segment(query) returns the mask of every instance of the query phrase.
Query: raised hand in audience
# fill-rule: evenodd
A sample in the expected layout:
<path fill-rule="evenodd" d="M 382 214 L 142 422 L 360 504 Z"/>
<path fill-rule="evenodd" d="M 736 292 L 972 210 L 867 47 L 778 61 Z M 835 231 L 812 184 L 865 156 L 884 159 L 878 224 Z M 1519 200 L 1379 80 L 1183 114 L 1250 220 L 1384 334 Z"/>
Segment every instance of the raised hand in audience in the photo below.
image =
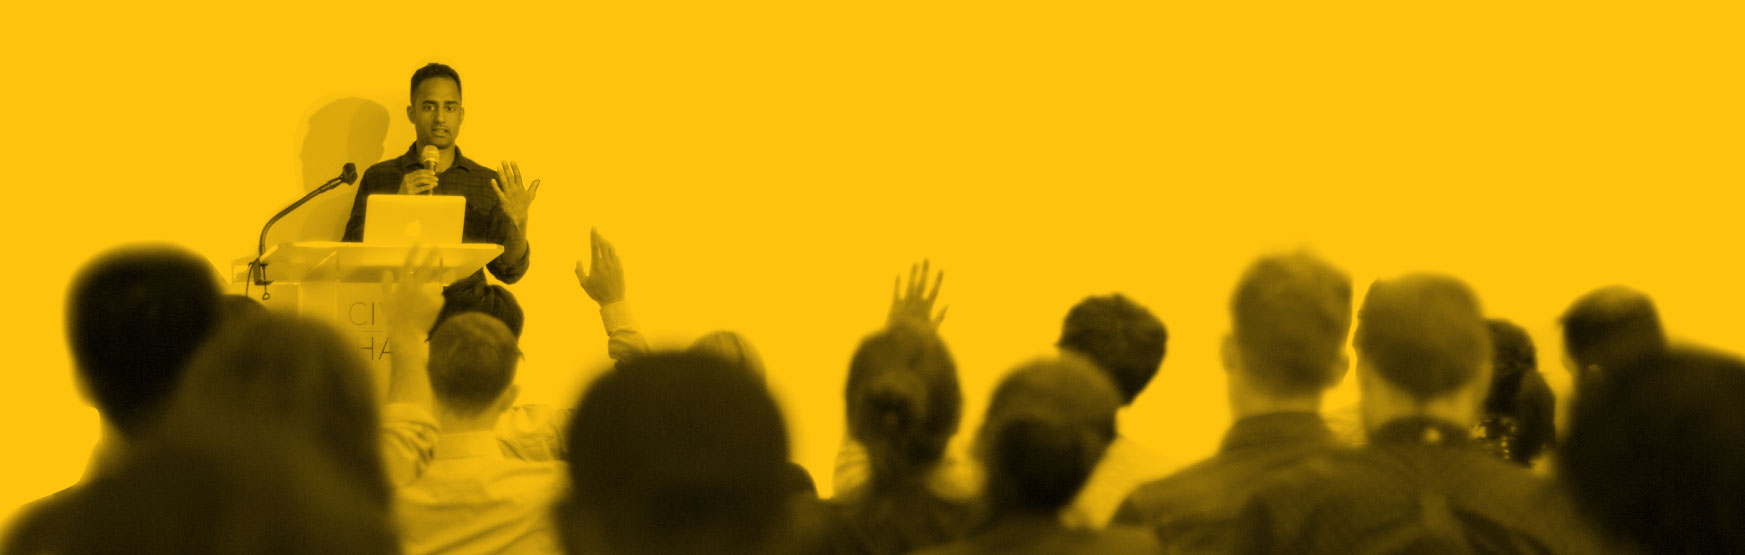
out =
<path fill-rule="evenodd" d="M 901 275 L 897 276 L 893 289 L 892 303 L 888 317 L 887 326 L 905 321 L 924 325 L 935 332 L 943 322 L 948 307 L 941 307 L 937 314 L 933 314 L 933 307 L 938 296 L 943 277 L 942 269 L 934 278 L 931 293 L 925 292 L 925 282 L 930 273 L 930 260 L 925 260 L 920 264 L 912 265 L 909 283 L 905 287 Z"/>
<path fill-rule="evenodd" d="M 588 295 L 602 307 L 624 300 L 626 287 L 622 266 L 614 247 L 595 229 L 590 229 L 591 260 L 588 266 L 592 268 L 592 274 L 579 259 L 575 267 L 575 273 L 581 286 Z"/>
<path fill-rule="evenodd" d="M 387 395 L 387 403 L 404 402 L 418 404 L 428 409 L 432 403 L 426 366 L 429 351 L 424 336 L 432 328 L 443 306 L 443 298 L 436 288 L 427 287 L 441 270 L 438 251 L 414 246 L 400 270 L 388 272 L 383 278 L 381 306 L 388 329 L 392 355 Z"/>

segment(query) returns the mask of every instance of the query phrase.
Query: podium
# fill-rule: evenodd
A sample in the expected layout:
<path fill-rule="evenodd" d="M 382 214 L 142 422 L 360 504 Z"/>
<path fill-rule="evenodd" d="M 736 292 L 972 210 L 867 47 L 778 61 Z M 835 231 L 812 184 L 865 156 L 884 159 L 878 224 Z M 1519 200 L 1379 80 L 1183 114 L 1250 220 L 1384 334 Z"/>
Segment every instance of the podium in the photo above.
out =
<path fill-rule="evenodd" d="M 306 241 L 280 244 L 268 249 L 263 257 L 265 279 L 272 282 L 265 287 L 254 285 L 248 267 L 253 257 L 239 259 L 232 264 L 229 294 L 245 294 L 262 302 L 269 310 L 296 314 L 332 323 L 369 361 L 378 397 L 385 395 L 392 346 L 388 344 L 388 324 L 380 307 L 382 277 L 404 266 L 413 245 L 320 241 Z M 436 251 L 441 269 L 426 286 L 436 289 L 471 275 L 501 254 L 503 247 L 493 244 L 466 243 L 422 246 Z"/>

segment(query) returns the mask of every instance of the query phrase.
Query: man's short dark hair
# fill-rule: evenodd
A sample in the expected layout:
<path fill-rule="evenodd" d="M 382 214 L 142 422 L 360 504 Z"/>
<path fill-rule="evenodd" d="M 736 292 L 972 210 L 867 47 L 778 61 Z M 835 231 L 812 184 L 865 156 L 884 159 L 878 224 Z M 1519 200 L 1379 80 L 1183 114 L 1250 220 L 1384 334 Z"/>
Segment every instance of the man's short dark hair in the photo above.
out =
<path fill-rule="evenodd" d="M 469 285 L 457 285 L 443 288 L 444 304 L 430 332 L 433 334 L 447 319 L 456 315 L 471 312 L 483 313 L 496 319 L 508 328 L 515 337 L 520 338 L 524 325 L 524 313 L 517 300 L 507 288 L 494 284 L 485 284 L 481 281 Z"/>
<path fill-rule="evenodd" d="M 105 253 L 86 265 L 74 279 L 67 300 L 67 331 L 76 370 L 105 419 L 125 435 L 135 436 L 156 417 L 180 382 L 185 364 L 220 320 L 220 292 L 215 270 L 204 258 L 179 247 L 161 245 L 122 247 Z"/>
<path fill-rule="evenodd" d="M 1336 366 L 1350 332 L 1352 315 L 1352 287 L 1349 277 L 1337 268 L 1305 252 L 1261 258 L 1250 266 L 1239 281 L 1231 300 L 1232 335 L 1241 353 L 1244 371 L 1256 378 L 1256 384 L 1276 394 L 1293 395 L 1319 392 L 1334 385 L 1343 373 Z"/>
<path fill-rule="evenodd" d="M 1166 353 L 1167 331 L 1163 323 L 1146 308 L 1117 293 L 1105 296 L 1088 297 L 1073 307 L 1066 316 L 1057 347 L 1084 356 L 1109 375 L 1121 394 L 1124 405 L 1132 403 L 1157 373 Z"/>
<path fill-rule="evenodd" d="M 1614 538 L 1630 540 L 1643 553 L 1745 553 L 1745 527 L 1739 526 L 1745 510 L 1745 362 L 1735 355 L 1689 347 L 1677 347 L 1636 361 L 1606 379 L 1583 383 L 1571 414 L 1569 431 L 1558 456 L 1559 472 L 1578 508 L 1601 530 Z"/>
<path fill-rule="evenodd" d="M 1578 298 L 1564 314 L 1561 319 L 1567 353 L 1581 366 L 1598 365 L 1602 368 L 1626 366 L 1640 358 L 1663 351 L 1666 346 L 1666 338 L 1652 300 L 1644 293 L 1622 286 L 1611 286 L 1598 289 Z"/>
<path fill-rule="evenodd" d="M 431 337 L 428 369 L 433 395 L 446 409 L 464 415 L 477 414 L 491 407 L 513 381 L 520 354 L 516 339 L 503 323 L 486 314 L 471 312 L 457 315 L 443 322 Z"/>
<path fill-rule="evenodd" d="M 411 79 L 410 94 L 415 95 L 418 87 L 423 81 L 433 78 L 442 77 L 449 78 L 455 82 L 458 95 L 461 89 L 461 81 L 457 71 L 451 67 L 440 63 L 430 63 L 416 70 Z"/>
<path fill-rule="evenodd" d="M 1370 287 L 1360 311 L 1354 344 L 1359 353 L 1384 380 L 1420 399 L 1432 399 L 1452 392 L 1478 378 L 1491 356 L 1489 331 L 1476 297 L 1464 283 L 1452 277 L 1427 274 L 1413 274 L 1390 280 L 1379 280 Z"/>
<path fill-rule="evenodd" d="M 571 553 L 760 553 L 780 532 L 788 496 L 781 486 L 788 470 L 788 441 L 780 410 L 764 386 L 754 376 L 721 357 L 706 354 L 658 352 L 623 361 L 590 384 L 576 406 L 566 437 L 571 448 L 566 456 L 571 483 L 568 496 L 555 509 L 566 550 Z"/>

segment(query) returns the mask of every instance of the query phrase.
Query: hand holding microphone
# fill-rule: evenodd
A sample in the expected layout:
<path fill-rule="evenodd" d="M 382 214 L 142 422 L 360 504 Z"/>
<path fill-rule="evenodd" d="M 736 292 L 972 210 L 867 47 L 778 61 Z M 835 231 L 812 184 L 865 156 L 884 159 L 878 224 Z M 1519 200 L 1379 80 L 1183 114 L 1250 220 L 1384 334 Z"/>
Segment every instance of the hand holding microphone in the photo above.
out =
<path fill-rule="evenodd" d="M 400 194 L 426 194 L 440 184 L 435 170 L 438 164 L 439 154 L 437 147 L 430 145 L 425 145 L 420 152 L 420 159 L 423 165 L 423 169 L 407 173 L 403 176 L 399 191 Z"/>

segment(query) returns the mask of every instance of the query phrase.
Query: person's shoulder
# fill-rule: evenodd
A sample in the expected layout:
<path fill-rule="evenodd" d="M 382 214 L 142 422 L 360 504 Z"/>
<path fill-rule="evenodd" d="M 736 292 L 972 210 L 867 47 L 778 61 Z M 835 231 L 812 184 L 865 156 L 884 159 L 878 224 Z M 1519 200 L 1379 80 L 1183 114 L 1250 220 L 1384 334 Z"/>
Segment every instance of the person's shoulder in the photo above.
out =
<path fill-rule="evenodd" d="M 69 513 L 81 497 L 83 490 L 78 483 L 58 492 L 29 503 L 19 509 L 0 537 L 0 553 L 13 554 L 37 553 L 55 545 L 63 539 L 61 535 L 70 532 L 63 527 L 69 525 Z"/>
<path fill-rule="evenodd" d="M 1099 532 L 1089 549 L 1082 551 L 1088 553 L 1111 554 L 1154 554 L 1163 551 L 1157 538 L 1151 530 L 1132 527 L 1112 526 Z"/>
<path fill-rule="evenodd" d="M 367 178 L 372 175 L 396 174 L 403 173 L 402 168 L 402 161 L 399 157 L 395 157 L 380 161 L 369 166 L 362 175 Z"/>

